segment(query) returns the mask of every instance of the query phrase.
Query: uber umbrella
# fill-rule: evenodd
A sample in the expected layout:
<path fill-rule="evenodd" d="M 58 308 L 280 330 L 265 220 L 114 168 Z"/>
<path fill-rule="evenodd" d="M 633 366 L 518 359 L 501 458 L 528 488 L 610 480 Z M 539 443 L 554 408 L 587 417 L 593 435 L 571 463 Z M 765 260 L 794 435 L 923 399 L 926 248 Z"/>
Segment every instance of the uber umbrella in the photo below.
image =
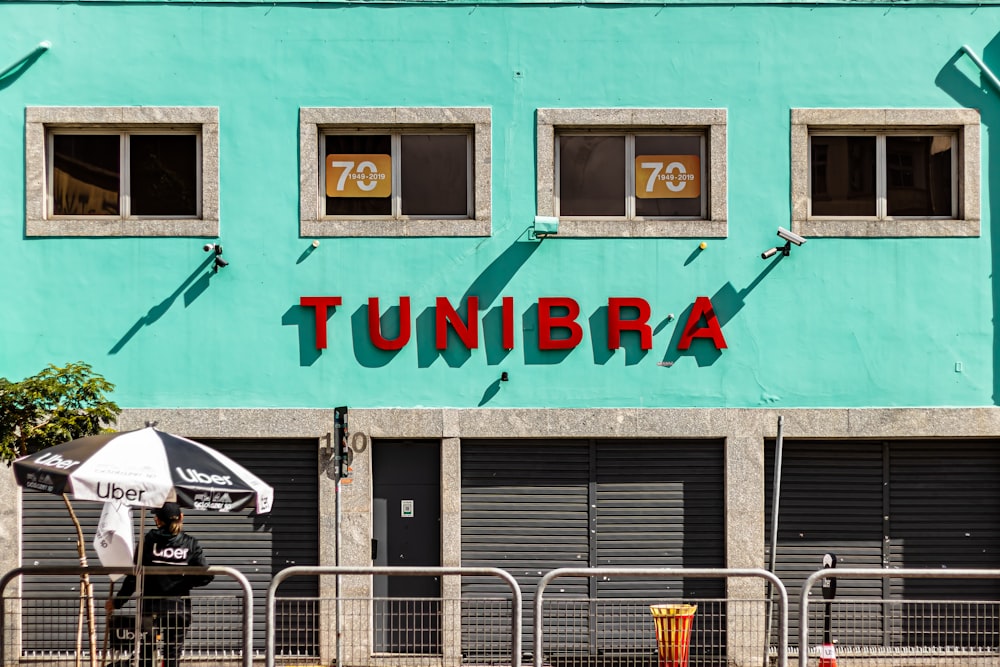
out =
<path fill-rule="evenodd" d="M 83 437 L 17 459 L 13 464 L 17 484 L 29 489 L 57 494 L 70 493 L 76 499 L 118 503 L 130 506 L 158 508 L 170 500 L 186 508 L 227 512 L 254 507 L 258 513 L 270 512 L 274 489 L 232 459 L 200 443 L 148 427 L 140 430 Z"/>
<path fill-rule="evenodd" d="M 148 427 L 140 430 L 83 437 L 21 457 L 12 463 L 17 483 L 26 489 L 62 495 L 71 494 L 75 499 L 114 503 L 121 506 L 142 508 L 139 549 L 141 554 L 146 508 L 157 508 L 169 501 L 178 503 L 180 507 L 221 512 L 233 512 L 252 507 L 258 513 L 269 513 L 273 502 L 273 488 L 235 461 L 205 445 Z"/>

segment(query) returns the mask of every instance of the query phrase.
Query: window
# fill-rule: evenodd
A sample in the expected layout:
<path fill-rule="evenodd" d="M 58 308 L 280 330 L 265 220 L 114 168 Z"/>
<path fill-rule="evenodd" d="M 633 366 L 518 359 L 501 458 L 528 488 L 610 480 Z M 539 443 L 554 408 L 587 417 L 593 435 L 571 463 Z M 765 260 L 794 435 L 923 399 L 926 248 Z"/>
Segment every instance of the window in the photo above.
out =
<path fill-rule="evenodd" d="M 302 236 L 487 236 L 491 233 L 490 174 L 490 110 L 486 108 L 304 108 L 300 110 L 301 230 Z"/>
<path fill-rule="evenodd" d="M 26 234 L 32 236 L 218 236 L 218 110 L 214 108 L 163 107 L 33 107 L 26 109 Z"/>
<path fill-rule="evenodd" d="M 537 192 L 538 214 L 559 216 L 559 236 L 603 237 L 724 237 L 727 233 L 726 178 L 726 111 L 722 109 L 539 109 L 538 114 L 538 177 Z"/>
<path fill-rule="evenodd" d="M 792 230 L 805 236 L 978 236 L 980 232 L 979 185 L 979 113 L 969 109 L 843 109 L 796 109 L 792 111 Z"/>

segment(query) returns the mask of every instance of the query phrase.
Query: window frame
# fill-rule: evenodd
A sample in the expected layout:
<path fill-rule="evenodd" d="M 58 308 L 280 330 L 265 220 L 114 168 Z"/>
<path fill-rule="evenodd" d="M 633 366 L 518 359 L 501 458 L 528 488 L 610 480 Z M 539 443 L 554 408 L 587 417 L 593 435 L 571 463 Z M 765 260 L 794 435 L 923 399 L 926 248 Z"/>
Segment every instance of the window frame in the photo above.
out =
<path fill-rule="evenodd" d="M 25 232 L 28 237 L 86 236 L 91 237 L 219 237 L 219 113 L 217 107 L 27 107 L 25 114 L 26 209 Z M 130 134 L 193 134 L 197 137 L 199 214 L 195 216 L 127 216 L 124 210 L 117 216 L 52 215 L 52 136 L 59 134 L 117 134 L 121 137 Z M 126 189 L 119 196 L 128 199 L 128 165 L 123 162 L 121 180 Z M 126 154 L 125 142 L 120 142 L 120 150 Z"/>
<path fill-rule="evenodd" d="M 470 220 L 474 215 L 474 138 L 471 133 L 459 132 L 455 129 L 422 127 L 403 130 L 396 128 L 387 129 L 367 128 L 352 130 L 321 130 L 319 134 L 321 163 L 317 166 L 320 170 L 321 190 L 325 183 L 326 139 L 331 136 L 389 136 L 391 147 L 390 151 L 392 167 L 390 205 L 391 211 L 389 215 L 352 216 L 326 213 L 326 198 L 320 192 L 320 216 L 325 220 L 390 220 L 397 221 L 431 219 L 454 220 Z M 466 140 L 466 195 L 467 209 L 465 214 L 453 215 L 404 215 L 400 180 L 402 172 L 402 137 L 406 135 L 433 135 L 464 136 Z"/>
<path fill-rule="evenodd" d="M 538 215 L 558 216 L 557 188 L 558 184 L 558 136 L 589 133 L 621 135 L 700 134 L 703 142 L 702 183 L 705 194 L 704 217 L 627 217 L 631 209 L 626 203 L 626 217 L 582 216 L 560 217 L 558 237 L 621 238 L 725 238 L 728 234 L 727 207 L 727 110 L 722 108 L 690 109 L 660 108 L 618 109 L 570 108 L 564 109 L 544 108 L 537 110 L 537 166 L 536 198 Z M 635 178 L 623 174 L 629 184 Z M 631 197 L 627 189 L 626 201 Z"/>
<path fill-rule="evenodd" d="M 301 107 L 300 112 L 300 237 L 474 237 L 491 235 L 491 109 L 487 107 Z M 468 164 L 469 178 L 470 215 L 465 217 L 445 216 L 330 216 L 325 213 L 325 135 L 339 133 L 375 133 L 396 136 L 409 133 L 456 133 L 457 129 L 468 133 L 472 141 Z M 394 164 L 398 164 L 399 154 L 393 154 Z M 394 186 L 393 199 L 400 195 Z M 398 211 L 394 200 L 393 211 Z"/>
<path fill-rule="evenodd" d="M 791 109 L 791 231 L 806 237 L 976 237 L 980 235 L 980 113 L 973 109 L 958 108 L 954 109 Z M 888 216 L 885 206 L 886 184 L 888 176 L 884 147 L 886 136 L 918 136 L 932 133 L 952 135 L 953 139 L 954 166 L 952 174 L 953 216 Z M 815 136 L 871 136 L 876 138 L 877 162 L 876 180 L 883 186 L 876 189 L 876 214 L 872 216 L 814 216 L 811 212 L 811 137 Z"/>

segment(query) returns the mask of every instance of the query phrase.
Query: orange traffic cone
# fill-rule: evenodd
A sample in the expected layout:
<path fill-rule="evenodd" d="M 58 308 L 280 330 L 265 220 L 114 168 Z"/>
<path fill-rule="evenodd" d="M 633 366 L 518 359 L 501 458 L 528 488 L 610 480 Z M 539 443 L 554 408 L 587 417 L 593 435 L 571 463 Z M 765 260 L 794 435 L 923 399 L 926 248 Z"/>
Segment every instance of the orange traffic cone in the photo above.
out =
<path fill-rule="evenodd" d="M 833 644 L 828 642 L 823 644 L 821 649 L 819 663 L 818 667 L 836 667 L 837 663 L 835 648 Z"/>

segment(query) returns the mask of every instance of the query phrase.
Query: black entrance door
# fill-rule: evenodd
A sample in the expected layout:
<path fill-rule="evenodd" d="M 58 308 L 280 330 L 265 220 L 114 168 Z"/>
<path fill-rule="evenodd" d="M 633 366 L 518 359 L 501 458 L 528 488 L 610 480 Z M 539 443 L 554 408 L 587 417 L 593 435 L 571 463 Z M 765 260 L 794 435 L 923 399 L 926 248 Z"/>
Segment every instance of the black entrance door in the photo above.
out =
<path fill-rule="evenodd" d="M 375 440 L 372 446 L 373 468 L 374 539 L 374 565 L 412 567 L 440 565 L 441 541 L 440 510 L 440 445 L 438 441 L 413 441 Z M 440 579 L 435 577 L 392 576 L 375 578 L 375 648 L 379 653 L 440 653 Z"/>

